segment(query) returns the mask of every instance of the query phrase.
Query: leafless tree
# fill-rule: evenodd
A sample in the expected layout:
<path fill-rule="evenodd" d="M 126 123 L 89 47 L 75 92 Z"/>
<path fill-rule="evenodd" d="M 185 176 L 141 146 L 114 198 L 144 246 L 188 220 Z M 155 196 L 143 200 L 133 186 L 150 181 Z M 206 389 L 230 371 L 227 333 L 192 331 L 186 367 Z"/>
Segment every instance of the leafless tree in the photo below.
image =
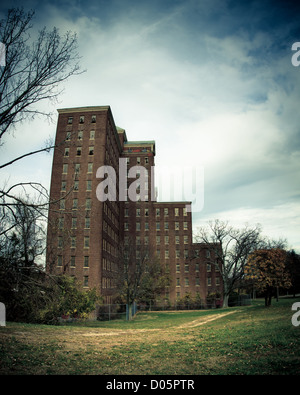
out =
<path fill-rule="evenodd" d="M 4 138 L 14 132 L 16 138 L 20 130 L 16 126 L 22 122 L 31 120 L 40 115 L 50 118 L 52 114 L 41 110 L 38 104 L 47 101 L 55 101 L 62 91 L 60 84 L 71 76 L 82 73 L 78 63 L 77 40 L 76 35 L 68 31 L 64 36 L 60 35 L 58 29 L 54 27 L 50 32 L 45 28 L 38 32 L 35 39 L 31 38 L 30 31 L 33 27 L 34 11 L 26 12 L 22 9 L 12 8 L 7 12 L 7 18 L 0 21 L 0 41 L 5 47 L 5 65 L 0 67 L 0 146 L 3 150 Z M 12 212 L 14 206 L 21 204 L 33 207 L 33 203 L 27 197 L 33 193 L 37 193 L 45 200 L 34 207 L 38 208 L 49 203 L 49 197 L 45 188 L 40 184 L 30 180 L 26 182 L 0 186 L 0 194 L 1 206 Z M 5 168 L 26 157 L 54 148 L 54 144 L 50 139 L 44 146 L 39 149 L 27 152 L 4 163 L 0 163 L 0 170 Z M 25 192 L 22 197 L 21 191 Z"/>
<path fill-rule="evenodd" d="M 130 307 L 133 303 L 133 302 L 146 301 L 154 298 L 162 292 L 165 287 L 169 285 L 169 276 L 152 250 L 148 245 L 137 245 L 135 237 L 130 237 L 124 242 L 120 243 L 118 253 L 118 264 L 119 268 L 118 279 L 118 287 L 121 298 L 122 296 Z"/>
<path fill-rule="evenodd" d="M 256 249 L 261 241 L 260 236 L 261 229 L 259 225 L 252 227 L 245 225 L 243 229 L 238 229 L 231 226 L 226 222 L 218 220 L 209 222 L 207 227 L 200 228 L 195 238 L 198 243 L 205 243 L 205 248 L 214 253 L 210 255 L 215 258 L 209 262 L 217 267 L 221 274 L 223 282 L 223 307 L 228 307 L 228 301 L 230 293 L 233 291 L 237 281 L 241 279 L 244 273 L 244 267 L 247 261 L 249 254 Z"/>

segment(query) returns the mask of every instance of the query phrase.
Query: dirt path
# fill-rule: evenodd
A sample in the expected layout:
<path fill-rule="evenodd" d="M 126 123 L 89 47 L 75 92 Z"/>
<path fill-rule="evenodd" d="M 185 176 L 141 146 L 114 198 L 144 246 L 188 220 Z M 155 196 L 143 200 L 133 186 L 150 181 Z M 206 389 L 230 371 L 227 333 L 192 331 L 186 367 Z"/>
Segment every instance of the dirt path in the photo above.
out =
<path fill-rule="evenodd" d="M 72 328 L 72 331 L 62 327 L 62 331 L 45 332 L 41 330 L 36 330 L 23 332 L 19 331 L 13 332 L 13 336 L 17 339 L 28 344 L 55 344 L 65 350 L 84 350 L 92 347 L 95 350 L 108 350 L 116 346 L 129 345 L 132 343 L 157 344 L 161 342 L 173 343 L 182 339 L 182 331 L 186 331 L 219 319 L 239 311 L 239 310 L 205 316 L 184 324 L 165 328 L 143 329 L 122 329 L 100 328 L 91 329 L 89 328 Z M 190 334 L 185 332 L 185 342 L 194 336 L 193 331 Z M 11 338 L 12 333 L 6 335 Z"/>

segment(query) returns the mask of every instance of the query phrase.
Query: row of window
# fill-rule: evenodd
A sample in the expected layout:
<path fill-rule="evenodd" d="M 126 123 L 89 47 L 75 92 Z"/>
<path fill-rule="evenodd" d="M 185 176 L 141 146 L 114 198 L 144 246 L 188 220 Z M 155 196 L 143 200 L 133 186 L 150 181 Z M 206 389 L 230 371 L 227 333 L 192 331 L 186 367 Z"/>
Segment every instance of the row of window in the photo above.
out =
<path fill-rule="evenodd" d="M 62 267 L 63 265 L 63 257 L 62 255 L 58 255 L 57 260 L 57 265 L 58 267 Z M 71 256 L 70 259 L 70 266 L 71 268 L 75 268 L 76 264 L 75 259 L 76 258 L 75 256 Z M 85 268 L 89 268 L 89 256 L 84 256 L 84 262 L 83 267 Z"/>
<path fill-rule="evenodd" d="M 88 163 L 87 166 L 87 173 L 92 173 L 93 171 L 93 163 Z M 73 165 L 75 170 L 76 175 L 77 174 L 79 173 L 81 168 L 80 163 L 79 165 L 78 163 Z M 62 174 L 68 174 L 68 170 L 69 168 L 68 164 L 63 164 L 63 170 Z"/>
<path fill-rule="evenodd" d="M 112 278 L 106 277 L 102 277 L 102 288 L 105 289 L 111 289 L 116 288 L 117 284 L 116 280 Z"/>
<path fill-rule="evenodd" d="M 102 239 L 102 245 L 103 251 L 104 251 L 115 257 L 117 257 L 117 248 L 110 243 L 110 242 L 105 239 Z"/>
<path fill-rule="evenodd" d="M 70 244 L 71 248 L 76 248 L 77 246 L 77 241 L 76 236 L 70 236 L 72 237 L 68 238 L 68 246 L 70 240 Z M 85 249 L 89 248 L 90 244 L 90 240 L 89 236 L 84 236 L 84 243 L 83 245 Z M 65 246 L 64 243 L 64 238 L 63 236 L 59 236 L 58 239 L 58 246 L 59 248 L 63 248 Z"/>
<path fill-rule="evenodd" d="M 189 278 L 187 277 L 185 277 L 184 280 L 184 286 L 189 286 L 190 284 Z M 199 277 L 195 277 L 195 284 L 196 286 L 200 286 L 200 279 Z M 207 286 L 212 286 L 212 279 L 213 278 L 209 277 L 207 279 Z M 215 279 L 215 285 L 218 286 L 220 285 L 220 279 L 221 278 L 217 277 Z M 176 287 L 180 287 L 181 286 L 180 279 L 181 278 L 177 278 L 176 281 Z"/>
<path fill-rule="evenodd" d="M 77 147 L 76 148 L 76 156 L 81 156 L 82 152 L 82 148 L 83 147 L 79 146 Z M 69 157 L 70 155 L 70 147 L 66 147 L 64 151 L 64 155 L 65 157 Z M 88 155 L 92 156 L 93 154 L 94 156 L 94 146 L 89 146 L 88 151 Z"/>
<path fill-rule="evenodd" d="M 132 163 L 133 163 L 134 158 L 135 160 L 137 165 L 141 165 L 143 161 L 143 164 L 149 164 L 149 158 L 150 157 L 146 156 L 142 158 L 140 157 L 126 157 L 126 162 L 127 164 Z"/>
<path fill-rule="evenodd" d="M 64 217 L 60 217 L 58 221 L 58 227 L 61 231 L 62 230 L 64 229 L 65 221 Z M 72 217 L 71 222 L 71 227 L 72 229 L 76 229 L 78 224 L 77 217 Z M 91 218 L 87 217 L 85 218 L 84 219 L 84 228 L 86 229 L 90 229 L 90 219 Z"/>
<path fill-rule="evenodd" d="M 209 274 L 211 271 L 212 267 L 210 263 L 206 263 L 206 270 Z M 189 264 L 185 264 L 184 267 L 184 272 L 187 273 L 188 273 L 190 269 L 190 265 Z M 195 272 L 199 272 L 200 270 L 200 263 L 195 263 Z M 179 273 L 180 273 L 181 270 L 180 265 L 178 262 L 176 265 L 176 272 Z M 219 270 L 218 266 L 214 265 L 215 267 L 215 271 L 218 272 L 219 272 Z"/>
<path fill-rule="evenodd" d="M 149 216 L 149 208 L 143 208 L 145 209 L 137 208 L 136 209 L 136 217 L 140 217 L 142 213 L 145 216 Z M 174 213 L 175 217 L 178 217 L 180 213 L 180 208 L 174 208 Z M 161 208 L 157 208 L 155 209 L 156 213 L 156 217 L 159 217 L 161 212 Z M 169 208 L 164 208 L 164 216 L 169 216 Z M 127 217 L 129 216 L 129 208 L 125 208 L 124 214 L 126 218 Z M 183 216 L 187 216 L 187 212 L 186 208 L 183 208 Z M 146 183 L 145 186 L 146 188 Z M 148 188 L 148 183 L 147 186 Z"/>
<path fill-rule="evenodd" d="M 107 216 L 113 223 L 118 229 L 119 227 L 119 222 L 117 218 L 117 217 L 119 214 L 119 205 L 114 201 L 109 201 L 109 203 L 106 201 L 103 206 L 104 212 Z M 113 208 L 113 210 L 112 210 L 110 206 L 114 207 Z M 117 216 L 114 214 L 117 213 Z"/>
<path fill-rule="evenodd" d="M 83 115 L 79 117 L 79 123 L 82 124 L 85 122 L 85 116 Z M 96 123 L 96 115 L 92 115 L 90 119 L 91 123 Z M 73 124 L 73 118 L 74 117 L 70 116 L 68 118 L 68 124 Z"/>
<path fill-rule="evenodd" d="M 92 180 L 87 180 L 86 183 L 86 191 L 92 191 Z M 64 192 L 67 190 L 67 181 L 62 181 L 61 186 L 61 191 Z M 79 181 L 77 180 L 75 180 L 73 185 L 73 189 L 74 191 L 78 191 L 79 187 Z"/>
<path fill-rule="evenodd" d="M 169 226 L 169 222 L 164 222 L 164 224 L 163 229 L 166 231 L 170 229 Z M 174 229 L 176 230 L 180 230 L 180 222 L 175 222 L 174 225 Z M 140 222 L 136 222 L 136 231 L 140 231 L 141 229 L 141 224 Z M 161 226 L 160 222 L 156 222 L 156 231 L 160 231 L 161 230 Z M 124 224 L 124 230 L 127 231 L 129 230 L 129 224 L 130 223 L 126 222 Z M 188 230 L 188 222 L 183 222 L 183 230 Z M 144 230 L 149 230 L 149 224 L 150 223 L 146 222 L 144 224 Z"/>
<path fill-rule="evenodd" d="M 116 242 L 118 242 L 118 235 L 112 227 L 104 220 L 103 221 L 103 231 Z"/>
<path fill-rule="evenodd" d="M 79 208 L 78 203 L 78 198 L 74 198 L 72 202 L 72 210 L 77 210 Z M 91 198 L 86 198 L 85 203 L 84 209 L 89 210 L 91 209 Z M 66 207 L 65 202 L 66 202 L 65 199 L 61 199 L 60 202 L 60 208 L 61 210 L 65 210 Z"/>
<path fill-rule="evenodd" d="M 83 130 L 79 130 L 77 133 L 77 140 L 81 141 L 83 140 L 83 136 L 84 132 Z M 74 132 L 67 131 L 65 141 L 71 141 L 72 135 L 74 135 Z M 89 134 L 89 138 L 90 140 L 94 140 L 95 138 L 95 130 L 91 130 Z"/>

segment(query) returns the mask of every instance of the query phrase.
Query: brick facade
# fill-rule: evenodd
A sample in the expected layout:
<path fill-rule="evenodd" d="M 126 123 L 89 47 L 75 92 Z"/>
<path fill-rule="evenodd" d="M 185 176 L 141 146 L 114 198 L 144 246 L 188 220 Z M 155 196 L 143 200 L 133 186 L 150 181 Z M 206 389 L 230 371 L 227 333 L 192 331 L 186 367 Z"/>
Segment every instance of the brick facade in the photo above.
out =
<path fill-rule="evenodd" d="M 198 294 L 204 302 L 209 292 L 221 291 L 222 285 L 221 277 L 213 265 L 208 264 L 208 249 L 203 244 L 194 244 L 192 240 L 192 217 L 189 209 L 190 202 L 157 202 L 155 195 L 154 170 L 155 164 L 155 141 L 128 141 L 125 130 L 115 126 L 111 110 L 109 106 L 64 109 L 58 110 L 59 114 L 56 135 L 56 146 L 53 158 L 50 198 L 53 203 L 49 212 L 47 255 L 47 271 L 58 274 L 65 273 L 75 276 L 82 281 L 84 287 L 98 287 L 106 302 L 111 302 L 115 294 L 118 274 L 117 251 L 119 244 L 125 242 L 128 237 L 134 238 L 138 244 L 149 245 L 169 271 L 172 280 L 169 288 L 165 290 L 165 295 L 172 302 L 188 293 L 194 296 Z M 108 166 L 113 169 L 114 182 L 105 188 L 103 166 Z M 99 199 L 99 195 L 114 192 L 115 199 Z"/>

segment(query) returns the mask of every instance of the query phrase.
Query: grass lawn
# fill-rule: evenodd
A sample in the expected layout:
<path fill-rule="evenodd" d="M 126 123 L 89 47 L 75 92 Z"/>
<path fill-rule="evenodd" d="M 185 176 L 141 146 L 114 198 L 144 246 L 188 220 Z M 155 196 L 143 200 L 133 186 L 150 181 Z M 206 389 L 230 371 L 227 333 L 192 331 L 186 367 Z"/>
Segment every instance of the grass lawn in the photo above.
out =
<path fill-rule="evenodd" d="M 300 300 L 283 298 L 277 302 L 273 300 L 271 308 L 264 308 L 264 301 L 254 301 L 252 306 L 202 311 L 166 312 L 153 312 L 139 313 L 133 321 L 90 322 L 83 324 L 59 326 L 34 325 L 8 322 L 6 327 L 0 327 L 0 374 L 52 374 L 148 375 L 220 375 L 241 374 L 264 375 L 300 374 L 300 327 L 292 326 L 291 317 L 296 312 L 291 310 L 292 304 Z"/>

